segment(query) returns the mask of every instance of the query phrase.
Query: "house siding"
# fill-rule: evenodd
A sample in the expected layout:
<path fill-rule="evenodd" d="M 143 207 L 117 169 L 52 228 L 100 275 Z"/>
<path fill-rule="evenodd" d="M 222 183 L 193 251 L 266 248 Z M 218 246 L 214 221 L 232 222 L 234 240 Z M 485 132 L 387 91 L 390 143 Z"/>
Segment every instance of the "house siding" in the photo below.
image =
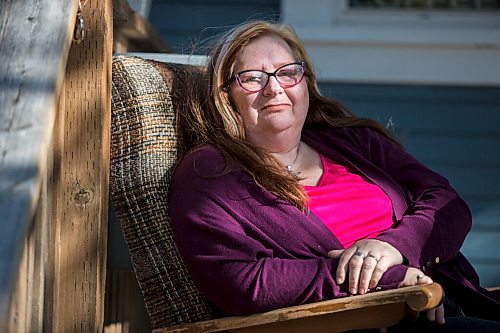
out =
<path fill-rule="evenodd" d="M 152 6 L 149 18 L 155 28 L 178 53 L 185 53 L 204 54 L 204 46 L 209 43 L 210 38 L 229 27 L 251 19 L 266 19 L 279 20 L 279 0 L 213 0 L 209 1 L 197 0 L 157 0 L 152 2 Z"/>
<path fill-rule="evenodd" d="M 478 271 L 484 286 L 500 286 L 500 251 L 494 250 L 499 248 L 500 236 L 500 89 L 491 87 L 412 86 L 406 85 L 376 85 L 321 83 L 320 88 L 324 94 L 342 101 L 357 115 L 374 119 L 389 127 L 410 153 L 430 168 L 446 177 L 468 203 L 473 213 L 473 227 L 465 242 L 462 250 Z"/>

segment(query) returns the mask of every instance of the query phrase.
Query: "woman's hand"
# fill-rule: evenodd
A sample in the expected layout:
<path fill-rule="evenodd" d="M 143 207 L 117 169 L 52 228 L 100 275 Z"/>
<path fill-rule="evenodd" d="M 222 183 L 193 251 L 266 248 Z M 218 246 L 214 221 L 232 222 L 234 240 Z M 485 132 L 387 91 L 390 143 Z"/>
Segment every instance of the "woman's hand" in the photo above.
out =
<path fill-rule="evenodd" d="M 427 284 L 433 282 L 431 278 L 416 268 L 410 267 L 407 272 L 403 281 L 400 285 L 400 287 L 411 286 L 421 284 Z M 428 321 L 435 321 L 440 324 L 445 324 L 444 309 L 443 303 L 437 307 L 429 310 L 428 309 L 426 313 Z"/>
<path fill-rule="evenodd" d="M 374 239 L 366 239 L 358 241 L 350 248 L 343 250 L 333 250 L 327 253 L 330 258 L 340 258 L 336 274 L 336 280 L 338 284 L 343 283 L 348 272 L 349 274 L 349 290 L 351 294 L 364 294 L 377 285 L 380 279 L 389 267 L 403 263 L 403 258 L 400 252 L 394 247 L 388 243 Z"/>

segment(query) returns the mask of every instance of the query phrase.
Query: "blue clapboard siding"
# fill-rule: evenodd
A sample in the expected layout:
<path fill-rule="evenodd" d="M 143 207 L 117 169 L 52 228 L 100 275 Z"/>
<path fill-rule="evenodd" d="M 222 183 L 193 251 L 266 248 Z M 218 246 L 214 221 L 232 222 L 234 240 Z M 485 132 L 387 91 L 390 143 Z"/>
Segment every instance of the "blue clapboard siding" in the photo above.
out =
<path fill-rule="evenodd" d="M 371 118 L 388 125 L 405 146 L 408 151 L 429 167 L 446 177 L 470 205 L 473 212 L 473 228 L 464 245 L 463 251 L 477 269 L 485 286 L 500 286 L 500 87 L 455 87 L 345 84 L 322 83 L 320 87 L 324 94 L 339 99 L 350 107 L 352 111 L 358 115 Z"/>
<path fill-rule="evenodd" d="M 279 0 L 218 0 L 214 1 L 192 0 L 153 0 L 149 19 L 155 28 L 178 53 L 185 53 L 204 54 L 203 46 L 209 39 L 229 26 L 235 25 L 248 20 L 261 18 L 279 20 Z"/>

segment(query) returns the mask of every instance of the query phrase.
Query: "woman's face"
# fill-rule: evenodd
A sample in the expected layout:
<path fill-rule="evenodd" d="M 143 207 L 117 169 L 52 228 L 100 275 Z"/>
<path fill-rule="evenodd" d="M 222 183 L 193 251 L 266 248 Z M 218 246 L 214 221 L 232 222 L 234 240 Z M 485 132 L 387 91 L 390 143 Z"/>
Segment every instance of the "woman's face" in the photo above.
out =
<path fill-rule="evenodd" d="M 271 76 L 265 88 L 258 92 L 251 92 L 244 90 L 235 80 L 230 87 L 230 96 L 243 121 L 247 140 L 260 147 L 269 147 L 269 141 L 281 137 L 285 140 L 289 139 L 298 140 L 306 117 L 309 105 L 309 98 L 306 79 L 305 78 L 298 84 L 292 87 L 286 88 L 281 87 L 276 78 Z M 296 62 L 303 59 L 296 59 L 287 43 L 279 37 L 274 35 L 265 35 L 256 38 L 251 41 L 243 48 L 239 57 L 235 63 L 234 69 L 235 73 L 248 70 L 260 70 L 271 73 L 284 65 Z"/>

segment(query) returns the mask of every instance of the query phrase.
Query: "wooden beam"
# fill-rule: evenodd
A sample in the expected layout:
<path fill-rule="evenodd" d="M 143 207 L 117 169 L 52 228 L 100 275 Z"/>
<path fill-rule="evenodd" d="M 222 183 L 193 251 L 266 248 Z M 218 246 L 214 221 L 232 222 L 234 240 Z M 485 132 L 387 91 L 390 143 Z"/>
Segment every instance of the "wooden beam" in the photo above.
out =
<path fill-rule="evenodd" d="M 82 43 L 72 45 L 67 65 L 64 90 L 60 100 L 60 108 L 57 119 L 58 131 L 55 135 L 54 148 L 55 152 L 54 169 L 54 204 L 52 214 L 52 229 L 51 234 L 53 239 L 51 253 L 52 279 L 51 300 L 52 308 L 46 312 L 48 324 L 46 330 L 52 332 L 102 332 L 104 315 L 104 295 L 106 260 L 108 193 L 110 116 L 111 98 L 111 68 L 113 27 L 112 22 L 112 0 L 88 0 L 83 8 L 83 17 L 85 21 L 85 38 Z"/>
<path fill-rule="evenodd" d="M 157 52 L 172 52 L 172 49 L 164 39 L 144 17 L 139 13 L 133 11 L 126 0 L 113 0 L 114 22 L 114 51 L 118 53 L 122 53 L 130 51 Z"/>
<path fill-rule="evenodd" d="M 77 5 L 75 1 L 57 0 L 5 0 L 0 2 L 0 171 L 0 263 L 0 331 L 4 332 L 8 320 L 11 298 L 21 265 L 21 259 L 28 232 L 32 226 L 34 212 L 38 202 L 43 177 L 47 171 L 47 156 L 50 150 L 51 138 L 56 110 L 56 102 L 62 82 L 64 70 L 72 36 Z"/>
<path fill-rule="evenodd" d="M 50 197 L 48 182 L 48 175 L 43 176 L 40 197 L 37 208 L 34 222 L 30 227 L 25 239 L 22 258 L 18 266 L 19 273 L 16 286 L 12 293 L 12 301 L 8 318 L 8 328 L 5 332 L 39 332 L 43 331 L 43 314 L 45 303 L 45 279 L 47 271 L 47 257 L 49 240 L 48 238 L 50 207 Z M 48 170 L 52 170 L 49 165 Z"/>
<path fill-rule="evenodd" d="M 150 332 L 152 330 L 144 303 L 142 294 L 140 289 L 134 272 L 125 270 L 113 269 L 108 270 L 107 279 L 106 305 L 105 318 L 104 333 L 139 333 Z"/>

